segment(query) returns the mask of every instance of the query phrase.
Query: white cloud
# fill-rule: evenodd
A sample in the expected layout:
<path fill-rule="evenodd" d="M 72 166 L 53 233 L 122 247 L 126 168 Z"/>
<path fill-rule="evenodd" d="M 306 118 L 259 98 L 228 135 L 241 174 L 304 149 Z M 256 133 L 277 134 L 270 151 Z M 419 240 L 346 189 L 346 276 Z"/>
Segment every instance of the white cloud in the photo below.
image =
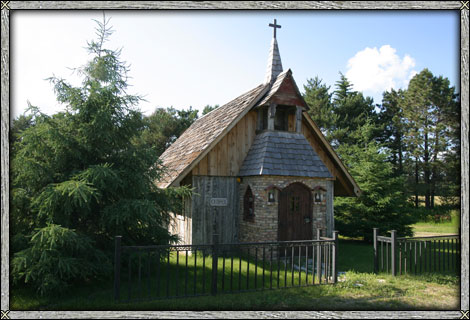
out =
<path fill-rule="evenodd" d="M 355 90 L 376 94 L 380 94 L 386 90 L 403 88 L 407 87 L 408 83 L 417 72 L 413 68 L 415 65 L 415 61 L 410 55 L 405 55 L 402 59 L 396 54 L 396 50 L 389 45 L 383 45 L 380 49 L 367 47 L 363 50 L 356 53 L 355 56 L 348 60 L 347 71 L 345 75 L 352 84 Z"/>

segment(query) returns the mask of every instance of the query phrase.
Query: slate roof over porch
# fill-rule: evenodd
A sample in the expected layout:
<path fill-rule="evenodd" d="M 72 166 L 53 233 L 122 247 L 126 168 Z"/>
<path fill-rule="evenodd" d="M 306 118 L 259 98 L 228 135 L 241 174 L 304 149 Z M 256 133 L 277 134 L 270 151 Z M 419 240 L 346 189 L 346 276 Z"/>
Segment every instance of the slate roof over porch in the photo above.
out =
<path fill-rule="evenodd" d="M 302 133 L 273 131 L 266 131 L 257 135 L 243 164 L 240 170 L 239 176 L 270 175 L 293 176 L 323 178 L 333 178 L 332 175 L 305 138 Z"/>

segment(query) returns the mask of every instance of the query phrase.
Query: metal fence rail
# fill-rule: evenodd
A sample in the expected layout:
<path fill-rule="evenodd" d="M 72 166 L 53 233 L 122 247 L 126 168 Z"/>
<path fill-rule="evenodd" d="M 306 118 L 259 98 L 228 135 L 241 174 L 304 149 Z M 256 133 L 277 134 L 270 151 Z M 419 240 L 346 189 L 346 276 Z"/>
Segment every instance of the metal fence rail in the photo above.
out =
<path fill-rule="evenodd" d="M 116 301 L 139 301 L 209 295 L 295 287 L 332 283 L 337 281 L 336 270 L 338 239 L 338 234 L 335 230 L 332 238 L 321 237 L 318 230 L 317 240 L 274 242 L 244 243 L 218 244 L 218 235 L 214 235 L 212 245 L 164 245 L 142 246 L 122 246 L 122 236 L 116 236 L 115 243 L 114 297 Z"/>
<path fill-rule="evenodd" d="M 393 275 L 430 273 L 454 272 L 458 274 L 460 269 L 460 239 L 459 235 L 432 236 L 420 237 L 397 237 L 395 229 L 391 231 L 391 237 L 378 236 L 378 228 L 374 228 L 374 272 L 391 272 Z"/>

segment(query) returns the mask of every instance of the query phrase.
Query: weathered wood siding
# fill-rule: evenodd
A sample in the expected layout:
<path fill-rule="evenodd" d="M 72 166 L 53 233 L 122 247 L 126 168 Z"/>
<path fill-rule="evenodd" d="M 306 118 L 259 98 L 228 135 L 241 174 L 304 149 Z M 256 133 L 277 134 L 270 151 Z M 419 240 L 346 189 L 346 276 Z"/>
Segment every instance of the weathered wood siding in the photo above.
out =
<path fill-rule="evenodd" d="M 191 208 L 192 204 L 192 198 L 185 198 L 183 201 L 183 212 L 180 214 L 170 213 L 171 220 L 168 229 L 171 234 L 175 234 L 179 236 L 179 244 L 191 244 L 192 238 L 192 212 Z"/>
<path fill-rule="evenodd" d="M 334 226 L 334 205 L 333 207 L 334 200 L 333 202 L 334 196 L 334 181 L 326 181 L 327 190 L 326 195 L 326 222 L 327 234 L 328 238 L 333 236 Z"/>
<path fill-rule="evenodd" d="M 255 111 L 251 111 L 246 114 L 207 155 L 198 163 L 192 171 L 192 176 L 226 176 L 235 177 L 238 173 L 243 162 L 252 144 L 256 134 L 255 132 L 256 128 L 257 114 Z"/>
<path fill-rule="evenodd" d="M 184 236 L 182 236 L 183 243 L 187 244 L 191 244 L 192 238 L 192 199 L 190 198 L 185 198 L 183 203 L 184 207 L 184 214 L 183 225 L 181 229 L 180 230 L 184 231 Z"/>
<path fill-rule="evenodd" d="M 208 244 L 212 243 L 212 236 L 214 231 L 219 234 L 219 243 L 232 243 L 238 241 L 237 227 L 238 203 L 238 184 L 235 177 L 196 176 L 193 176 L 193 181 L 194 193 L 192 199 L 192 244 Z M 210 202 L 211 198 L 227 198 L 227 206 L 211 206 Z"/>
<path fill-rule="evenodd" d="M 320 145 L 315 137 L 309 128 L 309 126 L 304 120 L 302 123 L 301 133 L 305 136 L 307 140 L 318 155 L 328 169 L 329 169 L 333 176 L 337 176 L 338 173 L 336 168 L 334 164 L 330 158 L 328 156 L 326 150 L 323 149 Z"/>

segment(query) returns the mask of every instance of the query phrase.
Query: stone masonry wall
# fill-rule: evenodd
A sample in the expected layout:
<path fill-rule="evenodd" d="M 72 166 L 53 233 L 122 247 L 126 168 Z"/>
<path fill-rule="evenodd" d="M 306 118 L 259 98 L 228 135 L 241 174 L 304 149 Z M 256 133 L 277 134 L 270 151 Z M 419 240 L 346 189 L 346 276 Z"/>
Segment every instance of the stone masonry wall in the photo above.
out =
<path fill-rule="evenodd" d="M 300 182 L 312 189 L 316 187 L 321 187 L 328 191 L 327 185 L 330 181 L 322 179 L 294 177 L 284 176 L 252 176 L 248 177 L 243 177 L 239 185 L 239 195 L 240 199 L 239 214 L 239 242 L 261 242 L 278 241 L 278 217 L 279 191 L 275 189 L 275 202 L 268 202 L 268 187 L 273 186 L 282 189 L 295 182 Z M 312 212 L 313 221 L 312 225 L 313 229 L 312 235 L 316 238 L 316 228 L 326 229 L 326 215 L 327 211 L 326 200 L 319 203 L 314 203 L 314 191 L 312 191 Z M 254 195 L 254 221 L 245 221 L 243 218 L 243 200 L 248 184 Z M 326 199 L 326 191 L 324 198 Z M 326 234 L 323 231 L 322 235 Z"/>

